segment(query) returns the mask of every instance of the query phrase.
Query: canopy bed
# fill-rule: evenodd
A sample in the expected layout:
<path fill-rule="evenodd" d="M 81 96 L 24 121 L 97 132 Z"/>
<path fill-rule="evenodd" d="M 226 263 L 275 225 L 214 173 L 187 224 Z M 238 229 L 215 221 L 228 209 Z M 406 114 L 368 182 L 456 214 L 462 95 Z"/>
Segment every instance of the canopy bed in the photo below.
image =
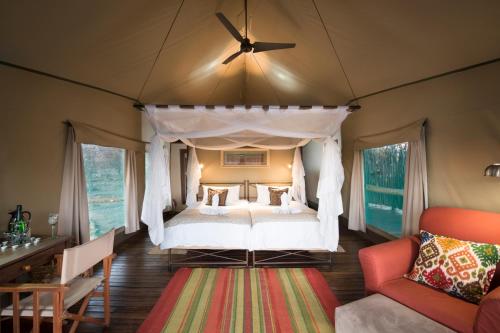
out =
<path fill-rule="evenodd" d="M 147 105 L 145 109 L 149 120 L 155 132 L 149 151 L 149 177 L 146 188 L 141 219 L 148 227 L 151 242 L 164 248 L 187 248 L 194 249 L 207 248 L 223 250 L 240 249 L 253 252 L 258 251 L 278 250 L 283 252 L 275 257 L 280 258 L 287 254 L 296 253 L 300 256 L 308 256 L 300 252 L 311 250 L 336 251 L 338 246 L 338 217 L 343 211 L 340 191 L 344 178 L 340 149 L 340 125 L 350 112 L 347 107 L 265 107 L 260 106 L 244 107 L 213 107 L 197 106 L 190 108 L 179 106 L 161 106 Z M 166 145 L 179 140 L 192 148 L 223 150 L 247 147 L 270 149 L 295 149 L 292 171 L 292 181 L 288 194 L 295 200 L 290 203 L 291 211 L 295 206 L 299 212 L 284 214 L 265 204 L 240 201 L 236 205 L 226 208 L 226 213 L 211 217 L 200 213 L 207 200 L 197 201 L 201 175 L 201 170 L 196 154 L 196 149 L 190 149 L 187 170 L 187 209 L 164 226 L 161 212 L 171 201 L 168 149 L 163 150 L 163 141 Z M 299 148 L 312 140 L 317 140 L 323 144 L 323 153 L 317 195 L 319 200 L 318 213 L 306 206 L 304 171 Z M 244 199 L 248 199 L 250 184 L 245 180 Z M 182 234 L 181 229 L 198 231 Z"/>

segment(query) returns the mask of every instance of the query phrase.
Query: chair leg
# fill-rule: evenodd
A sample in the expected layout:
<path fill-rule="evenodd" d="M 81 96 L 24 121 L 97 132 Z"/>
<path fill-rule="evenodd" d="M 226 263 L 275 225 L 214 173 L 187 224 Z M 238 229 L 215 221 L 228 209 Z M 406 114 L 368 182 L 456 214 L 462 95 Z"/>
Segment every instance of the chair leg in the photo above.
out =
<path fill-rule="evenodd" d="M 39 291 L 35 290 L 33 293 L 33 333 L 39 333 L 40 331 L 40 323 L 39 296 Z"/>
<path fill-rule="evenodd" d="M 16 333 L 20 333 L 20 313 L 19 304 L 20 300 L 18 292 L 13 292 L 13 332 Z"/>
<path fill-rule="evenodd" d="M 90 300 L 91 296 L 91 294 L 90 294 L 85 297 L 79 310 L 78 313 L 79 316 L 83 316 L 86 310 Z M 73 320 L 73 322 L 69 331 L 69 333 L 75 333 L 80 322 L 79 320 Z"/>
<path fill-rule="evenodd" d="M 104 310 L 104 323 L 106 327 L 109 327 L 111 314 L 110 313 L 110 281 L 111 271 L 112 259 L 113 258 L 109 257 L 104 259 L 103 264 L 104 275 L 105 279 L 103 288 Z"/>
<path fill-rule="evenodd" d="M 63 296 L 62 292 L 58 291 L 54 292 L 53 293 L 53 333 L 62 333 L 62 308 Z"/>

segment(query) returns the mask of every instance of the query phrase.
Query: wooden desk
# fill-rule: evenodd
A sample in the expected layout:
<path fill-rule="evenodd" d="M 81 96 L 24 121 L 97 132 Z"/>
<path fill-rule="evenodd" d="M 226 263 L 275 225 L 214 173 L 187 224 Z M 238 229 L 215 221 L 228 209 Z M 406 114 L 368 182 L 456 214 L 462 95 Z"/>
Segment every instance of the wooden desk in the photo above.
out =
<path fill-rule="evenodd" d="M 26 273 L 37 266 L 43 265 L 51 261 L 55 254 L 62 254 L 69 241 L 69 237 L 58 237 L 52 240 L 49 236 L 41 240 L 37 245 L 32 245 L 28 248 L 20 247 L 14 250 L 10 248 L 4 251 L 0 252 L 0 283 L 4 283 L 9 282 Z"/>

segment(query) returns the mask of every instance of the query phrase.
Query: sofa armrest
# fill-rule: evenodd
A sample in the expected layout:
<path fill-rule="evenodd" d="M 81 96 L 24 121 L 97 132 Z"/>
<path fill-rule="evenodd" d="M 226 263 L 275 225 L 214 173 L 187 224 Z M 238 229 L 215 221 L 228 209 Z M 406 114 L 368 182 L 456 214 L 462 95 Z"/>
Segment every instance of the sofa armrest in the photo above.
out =
<path fill-rule="evenodd" d="M 484 333 L 495 332 L 499 329 L 500 321 L 500 287 L 497 287 L 484 296 L 479 305 L 478 311 L 476 317 L 474 327 L 474 333 Z"/>
<path fill-rule="evenodd" d="M 418 254 L 419 248 L 419 240 L 415 236 L 401 239 L 388 242 L 361 249 L 359 252 L 359 257 L 364 275 L 365 285 L 365 290 L 368 295 L 377 292 L 382 284 L 387 281 L 402 277 L 406 273 L 410 271 Z"/>

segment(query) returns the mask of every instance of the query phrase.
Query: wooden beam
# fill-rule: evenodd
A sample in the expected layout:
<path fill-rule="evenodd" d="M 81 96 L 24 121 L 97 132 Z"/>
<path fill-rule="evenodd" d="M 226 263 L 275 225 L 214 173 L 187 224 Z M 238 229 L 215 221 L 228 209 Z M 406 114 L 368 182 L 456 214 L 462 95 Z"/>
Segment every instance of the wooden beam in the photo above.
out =
<path fill-rule="evenodd" d="M 257 105 L 265 109 L 263 110 L 268 110 L 269 108 L 277 106 L 280 109 L 287 109 L 291 107 L 287 105 Z M 347 105 L 349 111 L 353 112 L 362 108 L 360 105 Z M 144 111 L 145 105 L 141 103 L 135 103 L 133 106 L 140 111 Z M 196 105 L 177 105 L 182 109 L 195 109 Z M 334 109 L 342 106 L 334 105 L 321 105 L 325 109 Z M 302 110 L 309 109 L 315 107 L 311 105 L 301 105 L 297 107 Z M 173 105 L 159 104 L 154 106 L 158 108 L 168 108 Z M 216 107 L 213 105 L 202 105 L 207 109 L 213 109 Z M 224 105 L 224 107 L 228 109 L 232 109 L 236 107 L 236 105 Z M 255 105 L 242 105 L 246 109 L 250 109 Z"/>

